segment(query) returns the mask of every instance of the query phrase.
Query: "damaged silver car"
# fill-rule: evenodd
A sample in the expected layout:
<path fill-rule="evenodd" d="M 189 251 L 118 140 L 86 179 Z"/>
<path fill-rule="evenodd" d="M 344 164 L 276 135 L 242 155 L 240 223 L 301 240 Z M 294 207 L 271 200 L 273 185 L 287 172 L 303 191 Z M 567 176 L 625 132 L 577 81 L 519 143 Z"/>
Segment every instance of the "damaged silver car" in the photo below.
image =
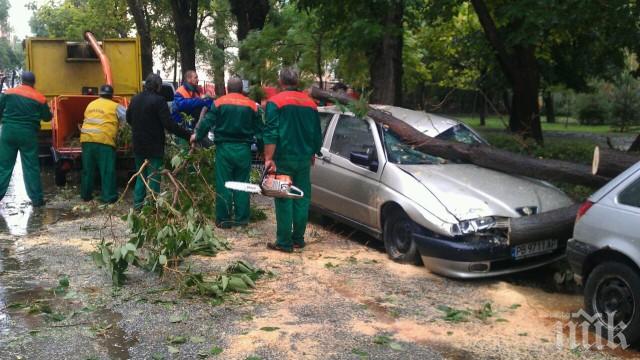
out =
<path fill-rule="evenodd" d="M 571 205 L 571 201 L 563 192 L 546 182 L 506 174 L 468 164 L 456 163 L 418 151 L 405 143 L 393 132 L 368 118 L 362 119 L 333 107 L 324 107 L 319 109 L 324 137 L 322 156 L 318 156 L 311 173 L 312 191 L 312 209 L 366 232 L 383 241 L 389 257 L 400 262 L 421 263 L 435 273 L 458 278 L 475 278 L 493 276 L 535 268 L 563 258 L 567 239 L 551 239 L 510 246 L 507 237 L 509 219 L 544 212 Z M 487 142 L 483 138 L 461 122 L 436 115 L 389 106 L 376 106 L 380 110 L 387 111 L 429 136 L 470 144 Z"/>

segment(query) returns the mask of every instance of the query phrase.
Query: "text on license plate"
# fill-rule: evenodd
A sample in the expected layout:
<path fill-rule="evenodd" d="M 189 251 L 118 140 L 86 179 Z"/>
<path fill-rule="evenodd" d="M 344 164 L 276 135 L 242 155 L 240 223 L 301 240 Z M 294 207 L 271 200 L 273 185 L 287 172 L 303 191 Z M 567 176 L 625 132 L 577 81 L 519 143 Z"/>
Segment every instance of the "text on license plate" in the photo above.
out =
<path fill-rule="evenodd" d="M 537 255 L 551 252 L 558 248 L 558 241 L 555 239 L 550 239 L 546 240 L 540 241 L 519 245 L 512 247 L 511 252 L 513 258 L 518 259 L 529 257 Z"/>

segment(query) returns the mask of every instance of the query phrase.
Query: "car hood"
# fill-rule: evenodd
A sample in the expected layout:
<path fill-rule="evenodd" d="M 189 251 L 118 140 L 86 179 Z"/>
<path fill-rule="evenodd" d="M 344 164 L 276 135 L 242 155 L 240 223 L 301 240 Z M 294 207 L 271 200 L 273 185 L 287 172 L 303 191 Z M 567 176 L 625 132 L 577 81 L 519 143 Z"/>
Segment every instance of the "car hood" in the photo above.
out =
<path fill-rule="evenodd" d="M 396 165 L 417 180 L 430 192 L 459 220 L 467 220 L 485 216 L 519 217 L 522 215 L 517 209 L 524 207 L 536 207 L 537 212 L 543 212 L 571 205 L 572 201 L 561 191 L 548 183 L 524 177 L 515 176 L 468 164 L 443 164 L 441 165 Z"/>

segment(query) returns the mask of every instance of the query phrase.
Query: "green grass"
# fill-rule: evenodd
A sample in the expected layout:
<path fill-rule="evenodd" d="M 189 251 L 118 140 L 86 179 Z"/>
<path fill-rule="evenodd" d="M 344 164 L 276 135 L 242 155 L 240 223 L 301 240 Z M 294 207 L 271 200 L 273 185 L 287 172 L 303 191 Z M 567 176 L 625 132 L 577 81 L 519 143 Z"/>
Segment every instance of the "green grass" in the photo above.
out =
<path fill-rule="evenodd" d="M 580 125 L 576 119 L 570 118 L 567 122 L 565 117 L 557 118 L 557 122 L 552 124 L 546 123 L 546 120 L 543 116 L 542 121 L 542 127 L 543 131 L 574 132 L 586 132 L 604 134 L 613 132 L 609 125 Z M 486 126 L 480 126 L 480 121 L 479 117 L 471 117 L 467 115 L 463 115 L 459 116 L 452 116 L 477 130 L 486 129 L 505 129 L 508 124 L 508 116 L 502 117 L 494 116 L 486 117 Z"/>

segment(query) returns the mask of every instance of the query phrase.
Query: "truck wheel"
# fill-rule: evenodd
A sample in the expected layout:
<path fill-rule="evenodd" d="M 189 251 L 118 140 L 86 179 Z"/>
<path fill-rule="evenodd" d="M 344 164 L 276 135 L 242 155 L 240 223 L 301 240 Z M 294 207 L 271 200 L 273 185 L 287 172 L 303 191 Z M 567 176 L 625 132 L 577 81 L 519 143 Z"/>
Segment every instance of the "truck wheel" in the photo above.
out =
<path fill-rule="evenodd" d="M 62 169 L 60 167 L 56 167 L 55 170 L 55 185 L 58 186 L 62 187 L 66 185 L 66 172 Z"/>
<path fill-rule="evenodd" d="M 640 276 L 637 271 L 624 263 L 614 262 L 606 262 L 597 266 L 588 277 L 585 287 L 585 309 L 592 316 L 596 315 L 596 320 L 601 327 L 603 336 L 609 333 L 609 328 L 613 325 L 612 331 L 615 336 L 621 332 L 628 344 L 633 344 L 640 340 Z"/>
<path fill-rule="evenodd" d="M 384 221 L 383 234 L 383 238 L 386 251 L 389 257 L 394 261 L 402 263 L 420 264 L 421 260 L 415 243 L 413 240 L 413 234 L 417 226 L 404 212 L 400 210 L 389 215 Z"/>

